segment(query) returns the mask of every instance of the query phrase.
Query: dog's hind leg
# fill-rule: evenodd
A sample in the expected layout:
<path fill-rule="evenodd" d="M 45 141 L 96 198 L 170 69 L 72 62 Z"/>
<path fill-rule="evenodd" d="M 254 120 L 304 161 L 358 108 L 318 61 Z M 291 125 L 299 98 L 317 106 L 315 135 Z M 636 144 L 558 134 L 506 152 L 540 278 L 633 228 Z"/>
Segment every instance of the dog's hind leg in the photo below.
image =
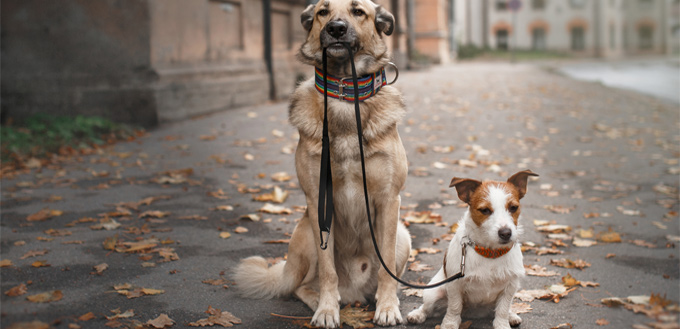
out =
<path fill-rule="evenodd" d="M 414 324 L 421 324 L 433 313 L 442 300 L 445 300 L 446 294 L 446 290 L 444 286 L 440 286 L 440 287 L 424 290 L 423 297 L 423 304 L 418 308 L 410 312 L 407 316 L 408 322 Z M 443 268 L 438 271 L 438 272 L 429 282 L 433 283 L 441 281 L 445 279 Z"/>

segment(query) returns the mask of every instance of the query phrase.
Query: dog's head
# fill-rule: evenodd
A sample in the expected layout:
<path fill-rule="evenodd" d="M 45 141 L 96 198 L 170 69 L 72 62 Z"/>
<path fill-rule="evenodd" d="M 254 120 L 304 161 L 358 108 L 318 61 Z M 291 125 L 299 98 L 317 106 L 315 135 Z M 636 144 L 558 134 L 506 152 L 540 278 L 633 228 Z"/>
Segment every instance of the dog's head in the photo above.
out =
<path fill-rule="evenodd" d="M 516 241 L 519 234 L 519 219 L 521 211 L 520 201 L 526 193 L 529 176 L 539 176 L 529 170 L 516 173 L 505 182 L 490 181 L 482 182 L 473 179 L 453 178 L 449 187 L 455 187 L 460 200 L 468 204 L 469 217 L 473 223 L 466 223 L 466 230 L 471 239 L 479 244 L 490 247 L 506 246 Z"/>
<path fill-rule="evenodd" d="M 348 50 L 341 44 L 346 44 L 350 46 L 355 57 L 355 63 L 358 75 L 362 75 L 375 72 L 386 64 L 389 59 L 388 50 L 382 35 L 392 35 L 395 23 L 393 15 L 380 6 L 369 0 L 321 0 L 315 5 L 309 5 L 301 16 L 301 24 L 308 32 L 307 38 L 299 50 L 298 57 L 302 62 L 321 68 L 322 64 L 322 50 L 327 47 L 328 65 L 329 74 L 347 76 L 351 74 Z"/>

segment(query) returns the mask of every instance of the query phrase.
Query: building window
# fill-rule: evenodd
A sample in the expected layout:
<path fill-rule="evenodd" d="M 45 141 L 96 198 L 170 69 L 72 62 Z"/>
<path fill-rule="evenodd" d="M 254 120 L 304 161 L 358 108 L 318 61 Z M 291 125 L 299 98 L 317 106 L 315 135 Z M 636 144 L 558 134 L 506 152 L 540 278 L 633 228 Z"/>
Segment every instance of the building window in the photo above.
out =
<path fill-rule="evenodd" d="M 509 35 L 508 30 L 504 29 L 500 29 L 496 31 L 496 48 L 502 50 L 508 50 L 509 46 L 508 47 Z"/>
<path fill-rule="evenodd" d="M 532 9 L 537 10 L 543 10 L 545 7 L 545 0 L 532 0 L 531 5 L 532 3 Z"/>
<path fill-rule="evenodd" d="M 653 47 L 653 28 L 650 26 L 642 26 L 638 29 L 639 39 L 639 49 L 644 50 L 652 49 Z"/>
<path fill-rule="evenodd" d="M 638 4 L 640 8 L 642 8 L 647 9 L 652 8 L 653 2 L 652 0 L 638 0 Z"/>
<path fill-rule="evenodd" d="M 570 0 L 570 4 L 573 9 L 580 9 L 584 7 L 586 1 L 584 0 Z"/>
<path fill-rule="evenodd" d="M 571 49 L 575 51 L 580 51 L 585 49 L 585 37 L 584 28 L 582 27 L 573 27 L 571 30 Z"/>
<path fill-rule="evenodd" d="M 496 10 L 499 11 L 504 11 L 508 10 L 508 0 L 496 0 Z"/>
<path fill-rule="evenodd" d="M 546 32 L 544 28 L 534 28 L 532 31 L 532 49 L 537 50 L 545 50 L 546 48 Z"/>

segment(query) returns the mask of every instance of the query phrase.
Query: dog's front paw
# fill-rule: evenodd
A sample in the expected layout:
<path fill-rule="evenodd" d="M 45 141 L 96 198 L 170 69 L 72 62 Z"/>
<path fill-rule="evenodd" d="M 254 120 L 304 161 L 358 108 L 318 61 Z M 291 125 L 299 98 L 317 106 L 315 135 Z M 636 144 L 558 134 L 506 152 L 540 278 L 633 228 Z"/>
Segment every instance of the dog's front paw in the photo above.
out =
<path fill-rule="evenodd" d="M 407 321 L 412 324 L 419 324 L 423 323 L 426 319 L 427 318 L 427 314 L 423 311 L 422 307 L 419 308 L 414 310 L 410 312 L 407 316 Z"/>
<path fill-rule="evenodd" d="M 522 319 L 516 314 L 512 313 L 509 316 L 509 322 L 510 326 L 514 327 L 518 326 L 522 323 Z"/>
<path fill-rule="evenodd" d="M 331 328 L 335 328 L 340 327 L 339 307 L 338 306 L 334 307 L 319 307 L 316 311 L 311 321 L 311 325 L 315 327 Z"/>
<path fill-rule="evenodd" d="M 380 326 L 394 326 L 403 323 L 403 321 L 399 307 L 399 303 L 397 302 L 390 303 L 384 302 L 377 305 L 374 318 L 374 322 Z"/>
<path fill-rule="evenodd" d="M 496 318 L 493 322 L 493 328 L 496 329 L 511 329 L 509 322 L 507 319 L 500 319 Z"/>

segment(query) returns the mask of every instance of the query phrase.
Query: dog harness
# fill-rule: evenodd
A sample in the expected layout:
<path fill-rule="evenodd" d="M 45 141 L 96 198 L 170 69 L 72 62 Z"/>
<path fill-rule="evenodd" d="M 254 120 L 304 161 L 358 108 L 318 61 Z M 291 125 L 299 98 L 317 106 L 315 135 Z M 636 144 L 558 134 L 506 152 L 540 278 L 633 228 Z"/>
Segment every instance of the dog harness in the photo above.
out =
<path fill-rule="evenodd" d="M 358 94 L 359 101 L 363 101 L 373 96 L 384 86 L 388 84 L 386 78 L 384 66 L 377 72 L 363 76 L 358 78 Z M 355 96 L 355 92 L 351 77 L 347 78 L 341 78 L 330 75 L 327 75 L 327 95 L 329 97 L 350 102 L 354 102 Z M 324 77 L 323 70 L 315 67 L 315 88 L 323 95 L 324 93 Z"/>

